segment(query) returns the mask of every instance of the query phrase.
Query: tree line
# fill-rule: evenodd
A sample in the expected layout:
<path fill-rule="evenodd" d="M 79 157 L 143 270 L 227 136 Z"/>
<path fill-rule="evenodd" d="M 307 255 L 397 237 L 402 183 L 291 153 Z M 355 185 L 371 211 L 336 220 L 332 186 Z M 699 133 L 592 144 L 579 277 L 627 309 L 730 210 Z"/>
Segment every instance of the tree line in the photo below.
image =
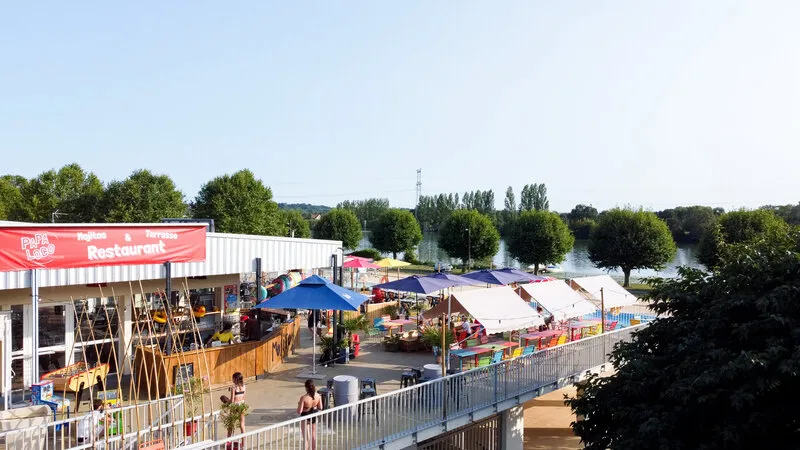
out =
<path fill-rule="evenodd" d="M 439 232 L 439 245 L 450 257 L 461 260 L 464 267 L 471 267 L 473 261 L 484 262 L 497 253 L 501 234 L 505 236 L 509 253 L 523 264 L 532 266 L 536 274 L 543 265 L 561 262 L 574 245 L 575 239 L 588 239 L 589 258 L 598 268 L 617 269 L 623 271 L 625 287 L 629 285 L 631 272 L 640 269 L 662 270 L 676 253 L 676 243 L 697 243 L 700 262 L 711 268 L 716 262 L 722 244 L 744 243 L 781 233 L 800 224 L 800 206 L 765 207 L 752 211 L 739 210 L 726 213 L 723 209 L 700 206 L 678 207 L 654 213 L 640 209 L 616 208 L 600 212 L 590 205 L 577 205 L 569 213 L 561 214 L 549 211 L 546 185 L 536 183 L 523 186 L 518 204 L 511 186 L 506 191 L 503 211 L 493 209 L 494 197 L 493 191 L 469 191 L 463 194 L 441 194 L 421 198 L 413 214 L 407 211 L 391 209 L 387 200 L 377 199 L 341 203 L 336 210 L 336 227 L 323 218 L 314 236 L 342 240 L 347 248 L 355 248 L 362 238 L 361 225 L 368 212 L 371 216 L 373 247 L 384 253 L 412 252 L 421 240 L 421 230 L 434 229 Z"/>
<path fill-rule="evenodd" d="M 179 190 L 169 176 L 142 169 L 133 171 L 127 178 L 104 183 L 94 173 L 84 170 L 79 164 L 68 164 L 57 170 L 48 170 L 30 179 L 10 174 L 0 176 L 0 220 L 6 220 L 37 223 L 155 223 L 164 218 L 185 218 L 213 219 L 218 232 L 264 235 L 310 237 L 310 227 L 307 219 L 297 210 L 279 210 L 270 189 L 248 169 L 216 177 L 204 184 L 194 198 L 187 201 L 185 194 Z"/>

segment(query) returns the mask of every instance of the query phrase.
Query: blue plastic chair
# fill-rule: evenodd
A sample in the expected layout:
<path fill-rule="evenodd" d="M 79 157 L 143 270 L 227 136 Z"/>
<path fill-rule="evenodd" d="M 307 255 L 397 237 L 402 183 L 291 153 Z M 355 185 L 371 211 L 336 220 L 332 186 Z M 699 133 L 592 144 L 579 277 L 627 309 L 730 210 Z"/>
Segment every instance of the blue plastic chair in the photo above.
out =
<path fill-rule="evenodd" d="M 522 356 L 533 354 L 536 349 L 536 347 L 535 345 L 531 345 L 526 347 L 525 347 L 523 351 Z"/>
<path fill-rule="evenodd" d="M 382 332 L 384 332 L 388 330 L 382 325 L 384 320 L 382 319 L 384 318 L 375 318 L 373 322 L 373 326 L 378 330 Z"/>
<path fill-rule="evenodd" d="M 502 351 L 498 351 L 494 353 L 491 362 L 492 364 L 502 362 L 503 358 L 503 353 Z"/>

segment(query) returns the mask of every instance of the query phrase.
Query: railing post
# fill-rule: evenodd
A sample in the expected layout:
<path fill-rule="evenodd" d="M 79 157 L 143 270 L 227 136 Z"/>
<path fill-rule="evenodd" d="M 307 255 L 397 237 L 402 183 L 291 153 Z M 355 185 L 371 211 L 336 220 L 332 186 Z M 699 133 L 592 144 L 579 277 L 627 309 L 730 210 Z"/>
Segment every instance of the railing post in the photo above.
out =
<path fill-rule="evenodd" d="M 497 364 L 493 364 L 492 367 L 493 372 L 494 370 L 494 402 L 497 403 Z"/>

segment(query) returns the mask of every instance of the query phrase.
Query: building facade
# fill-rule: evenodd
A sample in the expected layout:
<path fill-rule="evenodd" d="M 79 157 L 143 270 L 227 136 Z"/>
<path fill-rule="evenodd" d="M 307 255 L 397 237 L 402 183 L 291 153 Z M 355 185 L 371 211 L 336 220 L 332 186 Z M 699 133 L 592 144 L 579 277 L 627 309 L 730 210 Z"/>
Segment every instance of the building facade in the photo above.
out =
<path fill-rule="evenodd" d="M 132 343 L 136 336 L 135 309 L 151 308 L 160 297 L 153 293 L 164 292 L 166 283 L 165 266 L 161 264 L 127 265 L 117 265 L 60 269 L 42 269 L 0 272 L 0 383 L 5 399 L 19 400 L 31 383 L 38 381 L 42 374 L 81 361 L 109 363 L 111 370 L 125 375 L 131 373 Z M 260 257 L 262 277 L 268 279 L 291 270 L 316 271 L 331 267 L 332 255 L 342 258 L 341 242 L 335 241 L 212 233 L 206 233 L 206 256 L 203 262 L 171 263 L 172 295 L 184 300 L 191 293 L 213 294 L 215 301 L 223 310 L 231 294 L 238 295 L 240 282 L 255 279 L 256 261 Z M 34 278 L 38 287 L 38 311 L 34 311 L 32 283 Z M 38 337 L 38 350 L 34 352 L 34 332 Z M 89 229 L 96 225 L 80 225 Z M 36 357 L 38 364 L 31 364 Z"/>

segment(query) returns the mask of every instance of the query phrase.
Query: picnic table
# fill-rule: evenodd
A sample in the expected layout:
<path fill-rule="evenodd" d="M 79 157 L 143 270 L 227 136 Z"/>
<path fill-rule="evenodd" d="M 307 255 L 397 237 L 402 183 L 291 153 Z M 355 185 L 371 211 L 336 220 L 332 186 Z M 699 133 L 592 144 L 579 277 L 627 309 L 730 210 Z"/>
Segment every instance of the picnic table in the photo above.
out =
<path fill-rule="evenodd" d="M 490 349 L 492 352 L 499 351 L 503 351 L 505 357 L 510 349 L 519 345 L 517 342 L 505 341 L 493 341 L 495 342 L 490 342 L 486 344 L 482 344 L 477 347 Z"/>
<path fill-rule="evenodd" d="M 535 340 L 537 349 L 542 347 L 542 339 L 549 339 L 554 336 L 558 336 L 563 333 L 558 330 L 546 330 L 542 331 L 523 334 L 519 337 L 525 341 L 526 345 L 524 346 L 529 346 L 529 341 Z"/>
<path fill-rule="evenodd" d="M 400 319 L 395 320 L 384 321 L 380 324 L 388 330 L 389 336 L 391 336 L 394 328 L 399 328 L 402 333 L 404 325 L 416 323 L 412 320 Z"/>

